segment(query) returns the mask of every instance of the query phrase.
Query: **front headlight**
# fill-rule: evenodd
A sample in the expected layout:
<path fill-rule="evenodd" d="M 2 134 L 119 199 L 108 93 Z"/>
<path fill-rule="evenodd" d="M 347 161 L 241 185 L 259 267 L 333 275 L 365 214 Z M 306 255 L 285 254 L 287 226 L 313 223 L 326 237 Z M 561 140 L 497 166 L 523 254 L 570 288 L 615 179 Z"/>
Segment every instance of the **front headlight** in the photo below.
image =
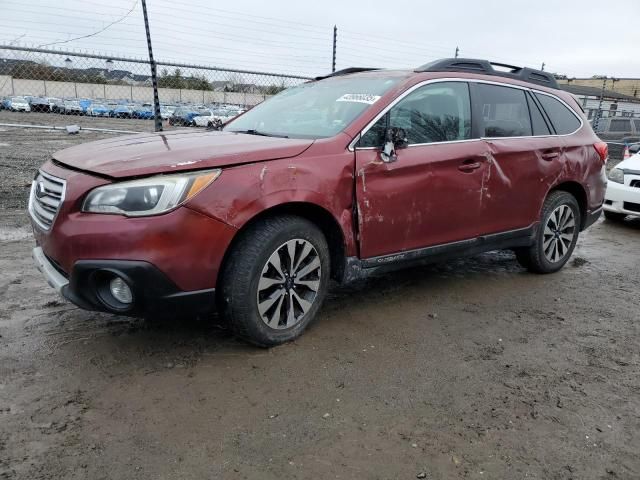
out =
<path fill-rule="evenodd" d="M 116 183 L 99 187 L 89 193 L 83 203 L 82 212 L 119 214 L 135 217 L 161 214 L 170 210 L 190 199 L 216 179 L 221 173 L 220 169 L 188 173 L 157 176 L 138 180 Z"/>
<path fill-rule="evenodd" d="M 616 168 L 615 168 L 610 171 L 608 175 L 608 179 L 613 182 L 624 184 L 624 174 L 623 170 Z"/>

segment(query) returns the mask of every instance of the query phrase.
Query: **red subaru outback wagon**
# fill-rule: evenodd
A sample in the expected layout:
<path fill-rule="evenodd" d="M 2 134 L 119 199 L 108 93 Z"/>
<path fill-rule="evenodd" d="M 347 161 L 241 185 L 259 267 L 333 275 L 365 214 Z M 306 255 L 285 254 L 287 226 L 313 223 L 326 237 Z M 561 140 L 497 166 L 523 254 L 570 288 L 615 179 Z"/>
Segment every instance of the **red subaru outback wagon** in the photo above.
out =
<path fill-rule="evenodd" d="M 172 311 L 204 313 L 219 308 L 237 335 L 262 347 L 278 344 L 299 336 L 317 314 L 331 279 L 345 282 L 399 266 L 498 249 L 514 249 L 518 261 L 531 272 L 557 272 L 570 258 L 580 231 L 596 221 L 601 212 L 606 183 L 607 146 L 596 137 L 574 97 L 558 89 L 554 77 L 545 72 L 470 59 L 444 59 L 410 71 L 347 69 L 284 91 L 227 124 L 222 131 L 182 131 L 142 134 L 94 142 L 60 151 L 38 171 L 30 194 L 29 209 L 37 244 L 32 256 L 49 283 L 80 308 L 136 316 Z"/>

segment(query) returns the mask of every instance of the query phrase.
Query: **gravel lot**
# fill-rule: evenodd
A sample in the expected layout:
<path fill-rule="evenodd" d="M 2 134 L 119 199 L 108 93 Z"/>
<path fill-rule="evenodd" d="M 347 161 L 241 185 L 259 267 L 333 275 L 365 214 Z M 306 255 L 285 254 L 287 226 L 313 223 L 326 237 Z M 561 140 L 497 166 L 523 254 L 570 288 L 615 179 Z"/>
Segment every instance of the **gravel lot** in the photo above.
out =
<path fill-rule="evenodd" d="M 296 342 L 268 350 L 255 349 L 231 338 L 217 319 L 134 320 L 79 310 L 55 296 L 29 259 L 33 242 L 24 210 L 29 183 L 37 166 L 60 148 L 110 135 L 83 132 L 73 137 L 65 133 L 0 127 L 0 432 L 0 478 L 37 479 L 254 479 L 312 478 L 397 479 L 640 479 L 640 318 L 638 313 L 640 221 L 600 222 L 582 235 L 572 261 L 558 274 L 543 276 L 528 274 L 517 265 L 511 252 L 494 252 L 468 259 L 403 271 L 350 286 L 334 288 L 317 322 Z M 0 123 L 34 120 L 38 115 L 0 112 Z M 110 128 L 133 128 L 134 121 L 99 120 Z"/>

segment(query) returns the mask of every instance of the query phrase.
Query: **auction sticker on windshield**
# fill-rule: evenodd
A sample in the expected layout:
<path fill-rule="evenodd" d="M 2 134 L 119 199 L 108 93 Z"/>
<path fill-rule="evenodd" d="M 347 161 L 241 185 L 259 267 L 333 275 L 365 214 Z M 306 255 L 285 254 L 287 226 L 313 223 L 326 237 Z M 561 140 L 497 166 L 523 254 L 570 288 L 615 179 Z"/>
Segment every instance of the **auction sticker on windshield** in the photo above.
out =
<path fill-rule="evenodd" d="M 339 98 L 335 101 L 340 102 L 354 102 L 359 103 L 372 104 L 381 98 L 381 96 L 369 94 L 345 94 Z"/>

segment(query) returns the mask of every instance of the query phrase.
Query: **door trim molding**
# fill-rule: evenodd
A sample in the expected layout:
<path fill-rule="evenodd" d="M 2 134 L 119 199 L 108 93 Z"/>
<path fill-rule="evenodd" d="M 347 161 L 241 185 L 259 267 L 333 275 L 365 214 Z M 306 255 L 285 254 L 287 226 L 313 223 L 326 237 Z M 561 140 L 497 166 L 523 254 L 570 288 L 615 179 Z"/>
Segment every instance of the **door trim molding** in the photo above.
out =
<path fill-rule="evenodd" d="M 373 272 L 390 271 L 416 264 L 425 264 L 437 262 L 449 259 L 474 255 L 488 251 L 530 246 L 534 243 L 538 222 L 527 227 L 509 231 L 485 235 L 453 242 L 361 259 L 354 257 L 347 257 L 342 281 L 346 283 L 370 276 Z"/>

